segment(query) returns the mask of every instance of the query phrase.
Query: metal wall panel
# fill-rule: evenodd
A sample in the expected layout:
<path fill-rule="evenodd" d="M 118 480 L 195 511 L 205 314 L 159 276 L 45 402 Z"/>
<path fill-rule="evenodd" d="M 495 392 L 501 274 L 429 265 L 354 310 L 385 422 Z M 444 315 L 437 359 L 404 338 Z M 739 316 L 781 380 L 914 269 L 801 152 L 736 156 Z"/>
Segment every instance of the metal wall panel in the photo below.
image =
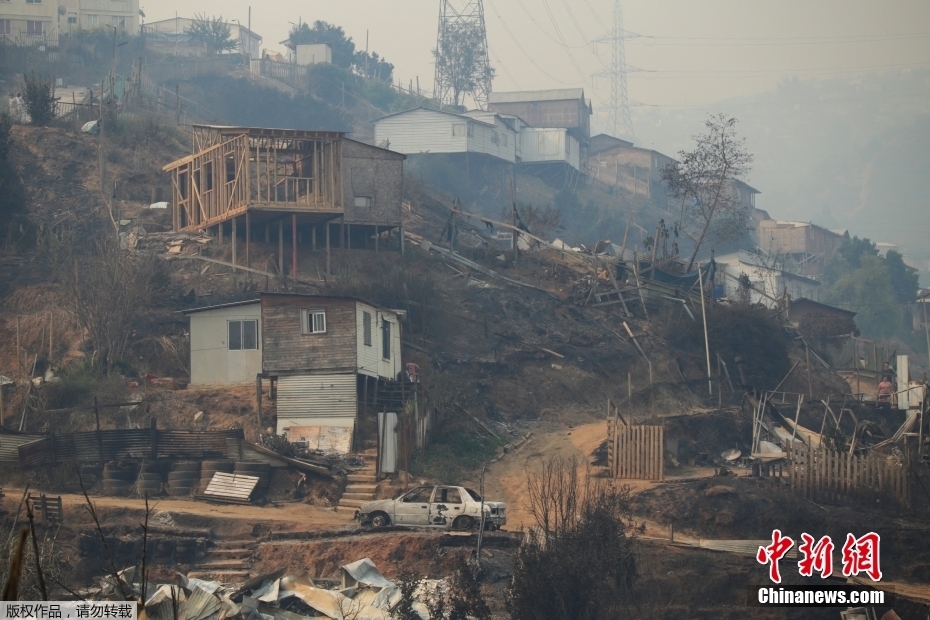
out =
<path fill-rule="evenodd" d="M 356 374 L 346 374 L 285 376 L 279 378 L 277 392 L 277 415 L 279 419 L 330 417 L 348 417 L 355 418 L 357 411 Z"/>
<path fill-rule="evenodd" d="M 28 443 L 44 438 L 43 435 L 31 434 L 7 433 L 0 433 L 0 463 L 19 463 L 19 446 Z"/>

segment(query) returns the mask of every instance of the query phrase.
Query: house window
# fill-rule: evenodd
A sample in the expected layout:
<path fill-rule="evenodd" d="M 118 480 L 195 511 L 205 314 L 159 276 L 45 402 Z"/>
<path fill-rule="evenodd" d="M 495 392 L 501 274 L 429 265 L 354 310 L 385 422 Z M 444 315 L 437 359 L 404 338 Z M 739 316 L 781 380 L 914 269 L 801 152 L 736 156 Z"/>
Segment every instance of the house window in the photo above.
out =
<path fill-rule="evenodd" d="M 326 318 L 324 310 L 301 310 L 301 334 L 317 334 L 326 333 Z"/>
<path fill-rule="evenodd" d="M 571 154 L 571 139 L 569 139 L 567 135 L 566 137 L 565 150 L 567 156 Z"/>
<path fill-rule="evenodd" d="M 471 138 L 474 134 L 474 128 L 473 124 L 469 123 L 467 125 L 467 136 Z"/>
<path fill-rule="evenodd" d="M 387 320 L 382 320 L 382 358 L 386 360 L 391 360 L 391 323 Z"/>
<path fill-rule="evenodd" d="M 126 20 L 125 16 L 111 16 L 111 25 L 117 28 L 122 29 L 126 29 Z"/>
<path fill-rule="evenodd" d="M 258 337 L 257 320 L 237 320 L 235 321 L 228 321 L 228 350 L 258 350 Z"/>
<path fill-rule="evenodd" d="M 372 346 L 372 318 L 371 314 L 367 312 L 363 312 L 363 326 L 364 346 Z"/>
<path fill-rule="evenodd" d="M 461 137 L 465 135 L 465 123 L 452 123 L 452 137 Z"/>
<path fill-rule="evenodd" d="M 78 23 L 77 14 L 75 13 L 69 13 L 67 17 L 67 23 L 71 25 L 75 25 Z"/>
<path fill-rule="evenodd" d="M 99 22 L 99 16 L 95 14 L 84 14 L 86 26 L 91 27 L 96 27 Z"/>
<path fill-rule="evenodd" d="M 372 198 L 367 196 L 355 196 L 354 203 L 355 207 L 360 208 L 366 207 L 369 208 L 372 206 Z"/>
<path fill-rule="evenodd" d="M 8 19 L 0 19 L 0 35 L 8 35 L 12 34 L 12 27 L 11 29 L 12 20 Z"/>
<path fill-rule="evenodd" d="M 27 35 L 42 35 L 44 31 L 43 28 L 43 22 L 39 21 L 35 21 L 29 20 L 27 23 Z"/>
<path fill-rule="evenodd" d="M 41 4 L 42 2 L 42 0 L 26 0 L 26 4 Z"/>

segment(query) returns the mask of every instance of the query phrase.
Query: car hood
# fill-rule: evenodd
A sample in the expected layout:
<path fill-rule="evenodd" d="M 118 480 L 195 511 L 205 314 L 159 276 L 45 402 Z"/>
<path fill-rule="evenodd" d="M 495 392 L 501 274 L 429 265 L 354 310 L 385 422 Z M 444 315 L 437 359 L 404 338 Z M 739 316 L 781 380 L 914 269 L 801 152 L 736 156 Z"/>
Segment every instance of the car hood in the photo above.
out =
<path fill-rule="evenodd" d="M 378 510 L 384 511 L 389 513 L 393 511 L 394 500 L 390 499 L 384 499 L 382 500 L 377 500 L 366 503 L 360 507 L 360 512 L 365 513 L 369 513 Z"/>

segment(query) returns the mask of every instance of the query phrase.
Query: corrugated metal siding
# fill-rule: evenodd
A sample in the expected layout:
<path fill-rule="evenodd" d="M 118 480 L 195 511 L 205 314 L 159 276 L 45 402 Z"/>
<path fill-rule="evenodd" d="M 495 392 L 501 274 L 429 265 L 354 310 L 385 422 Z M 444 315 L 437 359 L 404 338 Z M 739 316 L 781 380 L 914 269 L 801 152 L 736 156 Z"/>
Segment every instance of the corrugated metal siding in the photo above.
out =
<path fill-rule="evenodd" d="M 277 415 L 279 419 L 286 418 L 343 417 L 355 417 L 357 412 L 356 375 L 352 374 L 317 375 L 285 376 L 279 378 L 277 392 Z"/>
<path fill-rule="evenodd" d="M 516 145 L 517 135 L 504 126 L 498 126 L 492 127 L 471 121 L 472 135 L 468 137 L 468 152 L 488 154 L 511 163 L 515 162 Z"/>
<path fill-rule="evenodd" d="M 8 434 L 4 433 L 0 435 L 0 463 L 19 463 L 19 446 L 42 439 L 43 435 L 29 434 Z"/>
<path fill-rule="evenodd" d="M 51 436 L 20 445 L 18 449 L 18 460 L 23 466 L 30 467 L 50 464 L 55 460 L 99 461 L 101 457 L 105 461 L 123 458 L 146 459 L 151 457 L 152 429 L 122 429 L 100 431 L 99 436 L 95 431 Z M 183 457 L 190 458 L 226 457 L 226 438 L 241 439 L 245 437 L 242 429 L 198 432 L 191 431 L 157 430 L 157 458 Z"/>

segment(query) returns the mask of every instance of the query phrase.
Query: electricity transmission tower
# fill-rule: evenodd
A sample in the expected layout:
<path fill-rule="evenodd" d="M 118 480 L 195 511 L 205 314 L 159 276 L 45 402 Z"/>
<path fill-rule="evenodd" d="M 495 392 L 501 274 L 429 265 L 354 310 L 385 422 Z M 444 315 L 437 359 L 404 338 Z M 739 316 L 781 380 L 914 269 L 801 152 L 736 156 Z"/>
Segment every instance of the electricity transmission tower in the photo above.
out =
<path fill-rule="evenodd" d="M 624 34 L 622 12 L 620 0 L 614 0 L 613 21 L 611 33 L 596 40 L 595 43 L 611 43 L 611 65 L 609 69 L 597 73 L 594 77 L 606 77 L 610 79 L 610 100 L 608 112 L 608 130 L 611 135 L 618 137 L 622 135 L 633 138 L 634 132 L 630 113 L 627 86 L 627 69 L 624 46 Z"/>
<path fill-rule="evenodd" d="M 461 93 L 472 94 L 478 109 L 485 109 L 492 86 L 493 71 L 490 66 L 483 6 L 483 0 L 440 0 L 440 9 L 437 40 L 434 97 L 441 105 L 453 103 L 456 96 Z"/>

